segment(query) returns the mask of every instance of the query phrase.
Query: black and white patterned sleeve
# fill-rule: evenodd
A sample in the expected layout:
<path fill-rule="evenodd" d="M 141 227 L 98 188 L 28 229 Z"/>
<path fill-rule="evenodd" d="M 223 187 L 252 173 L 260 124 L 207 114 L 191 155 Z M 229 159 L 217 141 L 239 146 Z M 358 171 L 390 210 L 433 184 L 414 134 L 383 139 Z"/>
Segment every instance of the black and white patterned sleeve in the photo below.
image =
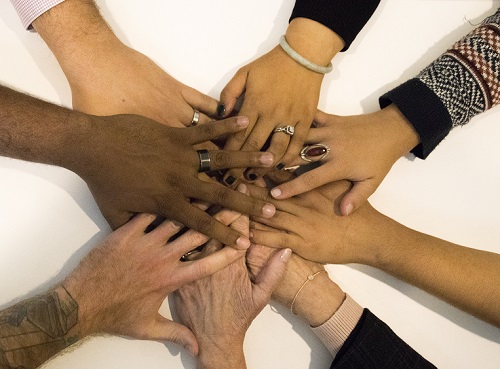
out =
<path fill-rule="evenodd" d="M 495 14 L 487 18 L 474 30 L 455 44 L 446 52 L 427 67 L 417 76 L 385 94 L 380 99 L 381 108 L 394 103 L 412 124 L 419 135 L 421 143 L 412 152 L 420 158 L 426 158 L 453 127 L 466 124 L 476 115 L 487 110 L 500 103 L 500 8 Z"/>

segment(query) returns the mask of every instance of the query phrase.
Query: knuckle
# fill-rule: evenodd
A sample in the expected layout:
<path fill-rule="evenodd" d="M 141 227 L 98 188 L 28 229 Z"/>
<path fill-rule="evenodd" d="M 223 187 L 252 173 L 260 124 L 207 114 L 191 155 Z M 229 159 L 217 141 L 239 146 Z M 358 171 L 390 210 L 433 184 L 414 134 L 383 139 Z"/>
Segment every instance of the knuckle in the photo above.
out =
<path fill-rule="evenodd" d="M 302 182 L 304 186 L 308 188 L 315 187 L 316 185 L 317 180 L 316 175 L 311 172 L 307 173 L 305 173 L 302 177 Z"/>
<path fill-rule="evenodd" d="M 218 124 L 216 123 L 212 124 L 208 124 L 202 125 L 200 126 L 203 131 L 204 131 L 206 135 L 210 137 L 214 137 L 218 135 Z"/>
<path fill-rule="evenodd" d="M 210 196 L 211 198 L 211 202 L 213 202 L 220 205 L 225 205 L 227 201 L 228 197 L 228 192 L 229 190 L 223 186 L 218 186 L 218 185 L 213 188 L 212 187 Z"/>
<path fill-rule="evenodd" d="M 245 142 L 246 138 L 246 130 L 244 130 L 236 133 L 232 136 L 235 142 L 236 141 L 240 146 Z"/>
<path fill-rule="evenodd" d="M 262 147 L 262 143 L 257 139 L 255 138 L 251 138 L 247 141 L 246 145 L 248 150 L 251 151 L 258 151 Z"/>
<path fill-rule="evenodd" d="M 203 234 L 209 233 L 212 230 L 213 226 L 213 221 L 211 217 L 207 215 L 199 218 L 194 221 L 194 225 L 199 232 Z"/>

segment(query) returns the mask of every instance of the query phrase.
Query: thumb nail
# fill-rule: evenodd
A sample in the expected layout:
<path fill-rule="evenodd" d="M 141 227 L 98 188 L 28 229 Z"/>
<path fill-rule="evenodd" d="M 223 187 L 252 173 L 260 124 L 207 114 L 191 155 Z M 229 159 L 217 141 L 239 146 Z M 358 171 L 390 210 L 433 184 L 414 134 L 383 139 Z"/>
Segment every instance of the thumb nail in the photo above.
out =
<path fill-rule="evenodd" d="M 345 209 L 346 214 L 344 215 L 348 215 L 352 213 L 353 209 L 353 205 L 354 204 L 351 203 L 347 204 L 347 205 Z"/>
<path fill-rule="evenodd" d="M 197 356 L 195 351 L 193 347 L 190 345 L 188 344 L 183 347 L 193 356 Z"/>

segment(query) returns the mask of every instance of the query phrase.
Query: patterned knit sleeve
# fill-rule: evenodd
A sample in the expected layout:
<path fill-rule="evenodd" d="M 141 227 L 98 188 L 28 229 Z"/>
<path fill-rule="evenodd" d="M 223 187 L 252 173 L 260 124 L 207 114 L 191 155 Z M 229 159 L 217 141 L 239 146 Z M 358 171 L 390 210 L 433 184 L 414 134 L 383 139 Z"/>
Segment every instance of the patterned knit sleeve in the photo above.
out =
<path fill-rule="evenodd" d="M 22 23 L 25 28 L 31 30 L 32 28 L 31 23 L 41 15 L 47 11 L 65 0 L 10 0 L 12 4 L 16 10 L 20 18 Z"/>
<path fill-rule="evenodd" d="M 342 51 L 347 50 L 357 35 L 368 21 L 378 6 L 380 0 L 296 0 L 295 6 L 292 13 L 290 20 L 301 17 L 311 19 L 320 23 L 329 28 L 342 38 L 345 45 Z"/>
<path fill-rule="evenodd" d="M 380 99 L 380 104 L 382 108 L 392 103 L 396 105 L 414 127 L 420 138 L 420 144 L 411 151 L 422 159 L 426 158 L 454 127 L 467 124 L 474 116 L 500 103 L 500 8 L 496 13 L 483 21 L 480 26 L 456 43 L 445 53 L 428 66 L 416 77 L 383 95 Z"/>

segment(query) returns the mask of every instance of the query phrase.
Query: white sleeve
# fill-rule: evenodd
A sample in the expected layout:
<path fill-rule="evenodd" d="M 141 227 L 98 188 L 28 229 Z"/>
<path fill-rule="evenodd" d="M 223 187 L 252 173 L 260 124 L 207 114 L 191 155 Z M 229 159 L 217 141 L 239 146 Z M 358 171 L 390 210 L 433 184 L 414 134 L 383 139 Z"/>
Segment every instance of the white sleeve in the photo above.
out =
<path fill-rule="evenodd" d="M 34 20 L 47 11 L 65 0 L 10 0 L 12 4 L 16 10 L 22 22 L 23 26 L 27 29 L 32 29 L 31 25 Z"/>

